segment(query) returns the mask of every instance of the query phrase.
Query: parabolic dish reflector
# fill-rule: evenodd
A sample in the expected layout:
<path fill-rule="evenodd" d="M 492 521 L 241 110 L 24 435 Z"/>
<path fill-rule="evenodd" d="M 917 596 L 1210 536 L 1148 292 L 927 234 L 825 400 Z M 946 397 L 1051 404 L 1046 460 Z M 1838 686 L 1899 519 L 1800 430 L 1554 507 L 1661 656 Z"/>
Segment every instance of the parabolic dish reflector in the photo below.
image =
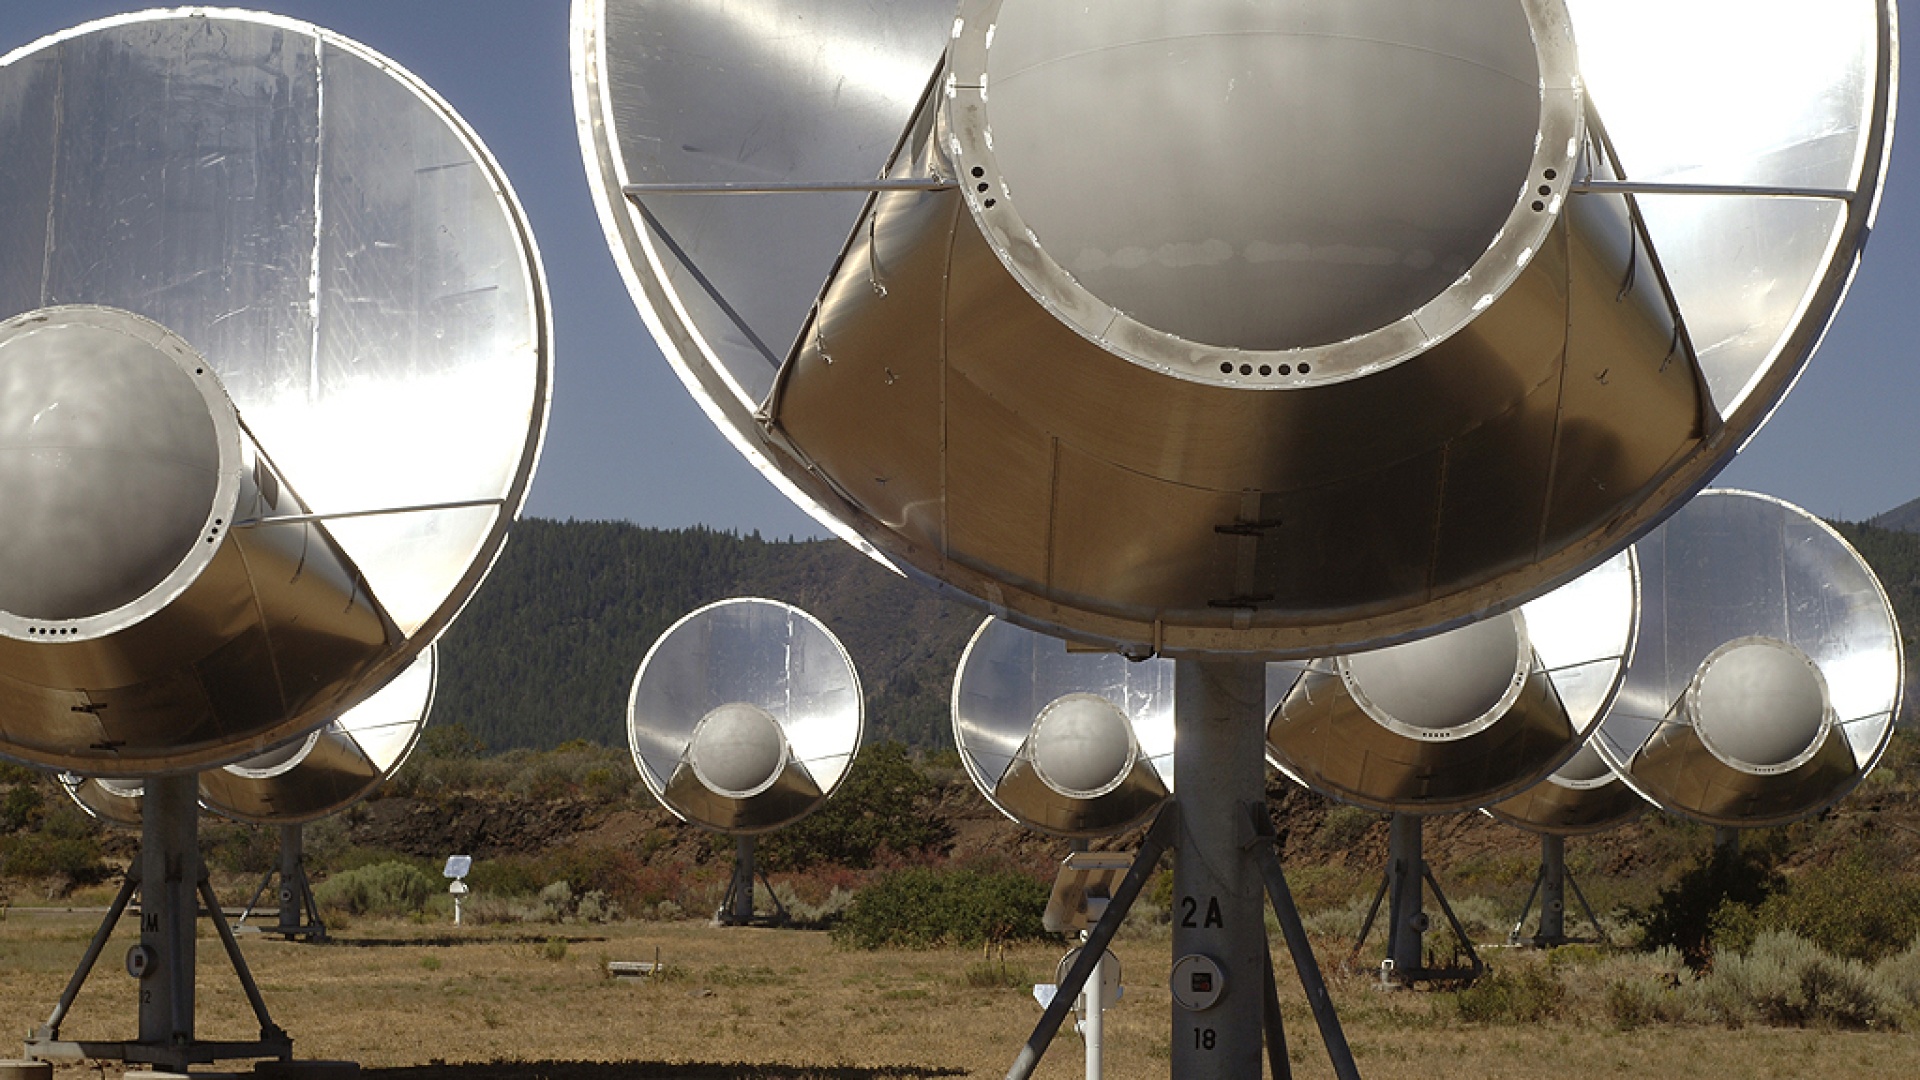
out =
<path fill-rule="evenodd" d="M 302 824 L 341 811 L 368 795 L 401 767 L 414 748 L 430 712 L 436 677 L 437 647 L 429 646 L 393 681 L 343 715 L 306 736 L 262 754 L 200 775 L 200 805 L 229 818 L 255 824 Z M 84 777 L 62 773 L 60 781 L 77 803 L 97 820 L 136 829 L 141 827 L 141 782 Z"/>
<path fill-rule="evenodd" d="M 453 618 L 490 566 L 525 498 L 546 421 L 551 355 L 548 303 L 532 235 L 502 172 L 470 129 L 423 83 L 383 56 L 329 31 L 275 16 L 219 9 L 172 9 L 101 19 L 0 57 L 0 320 L 13 331 L 4 361 L 8 402 L 31 416 L 110 416 L 117 402 L 139 403 L 153 422 L 69 426 L 93 441 L 52 453 L 30 424 L 0 431 L 6 502 L 43 508 L 35 536 L 9 530 L 0 573 L 16 587 L 0 592 L 0 750 L 88 775 L 137 776 L 200 770 L 284 743 L 393 679 Z M 189 402 L 84 373 L 73 357 L 112 360 L 93 345 L 109 332 L 145 342 L 220 393 L 207 407 L 218 438 L 192 436 Z M 164 429 L 219 486 L 203 524 L 188 510 L 209 505 L 183 473 L 157 488 L 134 484 L 123 464 L 155 448 L 133 442 Z M 120 548 L 63 543 L 117 514 Z M 117 481 L 143 501 L 119 506 Z M 358 610 L 353 626 L 322 611 Z M 182 620 L 211 628 L 181 639 Z M 249 594 L 259 617 L 244 630 Z M 85 595 L 68 578 L 99 585 Z"/>
<path fill-rule="evenodd" d="M 1332 659 L 1269 666 L 1268 759 L 1300 784 L 1335 798 L 1389 812 L 1440 813 L 1475 808 L 1502 800 L 1545 779 L 1580 751 L 1614 700 L 1635 644 L 1637 584 L 1631 548 L 1570 583 L 1518 609 L 1418 641 Z"/>
<path fill-rule="evenodd" d="M 209 810 L 233 819 L 258 824 L 300 824 L 334 814 L 365 798 L 400 769 L 415 747 L 429 718 L 437 680 L 437 646 L 429 646 L 396 678 L 338 718 L 293 745 L 200 774 L 201 803 Z"/>
<path fill-rule="evenodd" d="M 1649 0 L 1371 0 L 1333 5 L 1022 0 L 765 0 L 697 5 L 671 0 L 575 0 L 574 80 L 582 148 L 609 240 L 661 348 L 710 417 L 749 459 L 825 524 L 890 564 L 968 593 L 1008 620 L 1139 655 L 1233 653 L 1293 659 L 1349 653 L 1474 620 L 1568 582 L 1659 521 L 1712 477 L 1787 391 L 1840 303 L 1873 218 L 1891 131 L 1895 45 L 1891 0 L 1797 3 L 1702 0 L 1678 14 Z"/>
<path fill-rule="evenodd" d="M 126 829 L 139 830 L 142 826 L 142 802 L 144 790 L 141 781 L 86 777 L 62 772 L 58 779 L 69 795 L 88 815 L 101 822 Z"/>
<path fill-rule="evenodd" d="M 1596 747 L 1597 736 L 1592 736 L 1573 759 L 1539 783 L 1506 800 L 1485 808 L 1492 817 L 1506 824 L 1539 834 L 1573 836 L 1602 832 L 1632 820 L 1652 805 L 1617 776 Z"/>
<path fill-rule="evenodd" d="M 1811 514 L 1778 499 L 1738 490 L 1708 490 L 1637 545 L 1643 580 L 1642 635 L 1617 703 L 1595 737 L 1595 746 L 1625 781 L 1661 808 L 1717 826 L 1750 827 L 1784 824 L 1818 812 L 1844 796 L 1873 768 L 1888 743 L 1903 691 L 1902 641 L 1889 600 L 1867 564 L 1837 532 Z"/>
<path fill-rule="evenodd" d="M 971 780 L 993 806 L 1017 822 L 1054 835 L 1081 838 L 1117 834 L 1145 821 L 1168 798 L 1174 784 L 1174 662 L 1162 658 L 1135 662 L 1114 653 L 1071 651 L 1062 640 L 990 617 L 975 632 L 960 660 L 951 700 L 955 742 Z"/>
<path fill-rule="evenodd" d="M 650 791 L 677 817 L 730 835 L 759 833 L 790 824 L 815 809 L 843 780 L 858 749 L 863 729 L 864 699 L 850 656 L 827 628 L 800 608 L 770 600 L 738 597 L 700 608 L 679 620 L 655 642 L 640 665 L 629 700 L 628 733 L 635 763 Z"/>

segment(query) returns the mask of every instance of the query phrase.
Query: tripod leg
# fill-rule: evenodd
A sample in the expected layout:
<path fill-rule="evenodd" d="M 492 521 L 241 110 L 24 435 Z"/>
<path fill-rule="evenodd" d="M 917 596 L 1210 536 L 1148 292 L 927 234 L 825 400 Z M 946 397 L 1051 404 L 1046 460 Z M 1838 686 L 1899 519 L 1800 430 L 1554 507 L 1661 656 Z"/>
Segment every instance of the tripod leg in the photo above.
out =
<path fill-rule="evenodd" d="M 1169 801 L 1160 811 L 1148 831 L 1131 868 L 1115 890 L 1105 911 L 1088 934 L 1079 956 L 1057 988 L 1054 997 L 1006 1075 L 1007 1080 L 1029 1080 L 1060 1026 L 1072 1011 L 1090 975 L 1094 973 L 1121 923 L 1149 877 L 1164 856 L 1177 824 L 1177 808 Z"/>
<path fill-rule="evenodd" d="M 1381 883 L 1373 898 L 1362 926 L 1355 940 L 1349 957 L 1350 961 L 1358 956 L 1370 934 L 1376 918 L 1388 891 L 1391 878 L 1390 872 L 1382 875 Z"/>
<path fill-rule="evenodd" d="M 203 875 L 198 880 L 198 890 L 203 903 L 260 1025 L 263 1042 L 286 1034 L 273 1023 L 257 984 L 253 977 L 207 877 Z"/>
<path fill-rule="evenodd" d="M 275 875 L 276 870 L 269 870 L 263 877 L 255 892 L 244 908 L 237 922 L 243 924 L 252 914 L 267 890 Z"/>
<path fill-rule="evenodd" d="M 48 1040 L 58 1039 L 58 1030 L 128 905 L 140 879 L 137 860 L 129 869 L 117 894 L 90 943 L 81 961 L 47 1021 L 36 1033 L 38 1037 Z"/>
<path fill-rule="evenodd" d="M 1272 825 L 1265 817 L 1265 808 L 1261 807 L 1254 810 L 1254 833 L 1269 838 L 1260 851 L 1259 863 L 1275 913 L 1335 1073 L 1339 1080 L 1360 1080 L 1357 1067 L 1285 878 L 1278 856 L 1271 841 Z"/>
<path fill-rule="evenodd" d="M 1271 955 L 1269 952 L 1263 969 L 1264 985 L 1264 1017 L 1266 1032 L 1266 1044 L 1271 1080 L 1292 1080 L 1284 1030 L 1284 1022 L 1279 1003 Z"/>
<path fill-rule="evenodd" d="M 1545 871 L 1544 865 L 1536 874 L 1528 896 L 1518 917 L 1509 934 L 1509 945 L 1517 945 L 1522 941 L 1526 921 L 1532 909 L 1534 902 L 1540 891 Z"/>
<path fill-rule="evenodd" d="M 1465 949 L 1471 962 L 1476 975 L 1486 970 L 1484 964 L 1474 948 L 1470 938 L 1454 913 L 1444 893 L 1429 867 L 1423 860 L 1421 864 L 1421 871 L 1424 878 L 1442 909 L 1456 937 Z"/>
<path fill-rule="evenodd" d="M 1579 886 L 1577 880 L 1569 868 L 1566 872 L 1566 881 L 1572 888 L 1589 922 L 1595 933 L 1597 941 L 1602 944 L 1611 944 L 1611 939 L 1599 922 L 1594 912 Z"/>

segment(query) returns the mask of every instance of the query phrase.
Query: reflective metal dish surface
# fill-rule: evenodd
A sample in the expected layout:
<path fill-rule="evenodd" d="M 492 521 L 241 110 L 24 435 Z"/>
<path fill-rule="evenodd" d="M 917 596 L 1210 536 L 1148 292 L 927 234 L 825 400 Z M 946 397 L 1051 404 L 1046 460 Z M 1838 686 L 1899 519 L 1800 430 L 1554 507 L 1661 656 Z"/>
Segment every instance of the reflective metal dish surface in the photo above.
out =
<path fill-rule="evenodd" d="M 1585 835 L 1605 831 L 1636 818 L 1652 805 L 1614 772 L 1597 749 L 1596 739 L 1590 738 L 1575 757 L 1547 778 L 1507 800 L 1485 808 L 1496 820 L 1531 832 L 1565 836 Z"/>
<path fill-rule="evenodd" d="M 1571 766 L 1615 698 L 1636 640 L 1637 574 L 1631 548 L 1569 584 L 1516 610 L 1418 641 L 1354 656 L 1268 666 L 1268 754 L 1269 762 L 1300 784 L 1335 798 L 1389 812 L 1439 813 L 1476 808 L 1506 799 Z"/>
<path fill-rule="evenodd" d="M 398 771 L 412 752 L 429 718 L 437 679 L 437 645 L 431 645 L 391 682 L 321 729 L 289 746 L 200 774 L 201 805 L 224 816 L 256 824 L 299 824 L 334 814 L 363 799 Z"/>
<path fill-rule="evenodd" d="M 1649 0 L 1465 0 L 1439 9 L 1402 0 L 1340 5 L 1054 4 L 1036 0 L 753 0 L 705 6 L 662 0 L 575 0 L 574 78 L 582 148 L 610 243 L 662 349 L 716 424 L 799 503 L 884 562 L 972 595 L 1004 619 L 1139 655 L 1234 653 L 1293 659 L 1358 651 L 1472 621 L 1568 582 L 1668 515 L 1721 467 L 1785 394 L 1840 302 L 1877 207 L 1892 116 L 1895 39 L 1891 0 L 1843 0 L 1810 17 L 1804 4 L 1705 1 L 1677 14 Z"/>
<path fill-rule="evenodd" d="M 771 600 L 738 597 L 703 607 L 680 619 L 654 643 L 639 667 L 628 704 L 628 734 L 635 763 L 650 791 L 677 817 L 721 832 L 745 834 L 771 830 L 800 819 L 826 799 L 846 775 L 863 737 L 864 699 L 850 656 L 827 628 L 801 608 Z"/>
<path fill-rule="evenodd" d="M 1902 642 L 1885 590 L 1864 561 L 1836 531 L 1813 515 L 1773 497 L 1735 490 L 1708 490 L 1637 545 L 1643 577 L 1642 637 L 1617 702 L 1594 745 L 1629 784 L 1661 808 L 1721 827 L 1753 827 L 1786 823 L 1818 812 L 1844 796 L 1874 767 L 1888 742 L 1903 690 Z"/>
<path fill-rule="evenodd" d="M 142 803 L 144 788 L 142 782 L 80 776 L 62 772 L 58 778 L 69 796 L 91 817 L 106 824 L 132 830 L 142 829 Z"/>
<path fill-rule="evenodd" d="M 221 9 L 175 9 L 120 16 L 80 26 L 0 57 L 0 320 L 60 305 L 105 305 L 150 319 L 185 341 L 218 379 L 275 485 L 292 493 L 300 523 L 316 526 L 400 635 L 361 682 L 362 695 L 393 677 L 449 623 L 491 565 L 525 497 L 546 422 L 552 353 L 548 303 L 532 235 L 502 172 L 470 129 L 424 84 L 388 59 L 339 35 L 290 19 Z M 122 773 L 177 771 L 216 763 L 221 752 L 196 745 L 192 753 L 128 749 Z M 263 745 L 247 733 L 228 759 Z M 275 522 L 240 522 L 235 526 L 270 532 Z M 76 755 L 101 737 L 82 733 Z"/>
<path fill-rule="evenodd" d="M 1172 791 L 1174 739 L 1174 662 L 1163 659 L 1132 661 L 1115 653 L 1072 651 L 1063 640 L 990 617 L 975 632 L 960 660 L 952 697 L 953 728 L 961 759 L 977 788 L 1003 814 L 1031 828 L 1057 835 L 1082 838 L 1120 833 L 1147 819 Z"/>

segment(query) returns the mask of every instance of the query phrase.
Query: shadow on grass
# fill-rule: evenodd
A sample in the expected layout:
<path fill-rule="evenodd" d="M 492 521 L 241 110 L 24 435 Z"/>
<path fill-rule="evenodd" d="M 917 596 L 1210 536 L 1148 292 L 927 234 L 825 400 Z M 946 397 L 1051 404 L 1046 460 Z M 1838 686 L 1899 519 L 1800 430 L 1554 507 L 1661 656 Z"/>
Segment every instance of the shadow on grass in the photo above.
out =
<path fill-rule="evenodd" d="M 570 945 L 605 942 L 610 939 L 604 936 L 558 935 L 524 935 L 473 937 L 355 938 L 330 934 L 323 944 L 327 946 L 362 948 L 428 947 L 443 948 L 474 945 L 521 944 L 545 944 L 552 941 L 561 941 Z"/>
<path fill-rule="evenodd" d="M 909 1065 L 866 1067 L 704 1062 L 673 1063 L 638 1061 L 610 1062 L 546 1061 L 443 1064 L 388 1068 L 362 1069 L 361 1080 L 655 1080 L 865 1080 L 917 1080 L 968 1075 L 964 1069 Z"/>

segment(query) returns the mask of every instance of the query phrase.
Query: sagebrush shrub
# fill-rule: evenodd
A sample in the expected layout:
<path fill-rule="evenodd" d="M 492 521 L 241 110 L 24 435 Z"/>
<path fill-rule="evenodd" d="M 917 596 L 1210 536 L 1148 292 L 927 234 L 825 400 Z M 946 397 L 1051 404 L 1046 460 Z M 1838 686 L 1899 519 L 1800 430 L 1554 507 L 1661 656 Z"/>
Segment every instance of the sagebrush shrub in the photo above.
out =
<path fill-rule="evenodd" d="M 1770 931 L 1760 934 L 1746 953 L 1723 953 L 1717 960 L 1711 975 L 1691 988 L 1726 1022 L 1736 1024 L 1753 1021 L 1773 1026 L 1861 1029 L 1897 1026 L 1903 1010 L 1864 963 L 1829 955 L 1813 943 L 1790 934 Z"/>
<path fill-rule="evenodd" d="M 315 901 L 324 909 L 338 911 L 354 916 L 402 917 L 423 911 L 429 899 L 440 891 L 436 882 L 421 870 L 409 863 L 394 861 L 373 864 L 335 875 L 315 888 Z"/>
<path fill-rule="evenodd" d="M 1504 969 L 1492 971 L 1455 995 L 1454 1004 L 1461 1019 L 1473 1023 L 1510 1023 L 1531 1024 L 1558 1017 L 1567 1002 L 1567 991 L 1547 964 L 1523 964 L 1510 971 Z"/>
<path fill-rule="evenodd" d="M 858 893 L 832 931 L 835 942 L 864 949 L 963 946 L 1049 937 L 1041 921 L 1049 893 L 1048 887 L 1023 874 L 910 868 L 886 874 Z"/>

